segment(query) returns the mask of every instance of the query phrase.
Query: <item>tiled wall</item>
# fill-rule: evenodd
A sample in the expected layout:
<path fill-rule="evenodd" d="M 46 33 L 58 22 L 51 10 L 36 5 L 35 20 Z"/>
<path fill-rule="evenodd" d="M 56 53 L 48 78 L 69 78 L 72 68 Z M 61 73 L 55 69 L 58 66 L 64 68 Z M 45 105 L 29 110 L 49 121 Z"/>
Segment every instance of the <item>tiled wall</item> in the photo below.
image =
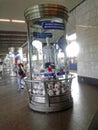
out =
<path fill-rule="evenodd" d="M 87 0 L 83 3 L 78 7 L 77 7 L 75 11 L 76 11 L 76 27 L 77 39 L 78 44 L 79 42 L 80 48 L 80 52 L 78 58 L 78 75 L 81 76 L 94 78 L 98 78 L 98 0 Z"/>
<path fill-rule="evenodd" d="M 68 14 L 69 16 L 68 21 L 66 25 L 66 31 L 68 35 L 72 34 L 76 32 L 76 10 L 73 10 L 72 12 Z"/>

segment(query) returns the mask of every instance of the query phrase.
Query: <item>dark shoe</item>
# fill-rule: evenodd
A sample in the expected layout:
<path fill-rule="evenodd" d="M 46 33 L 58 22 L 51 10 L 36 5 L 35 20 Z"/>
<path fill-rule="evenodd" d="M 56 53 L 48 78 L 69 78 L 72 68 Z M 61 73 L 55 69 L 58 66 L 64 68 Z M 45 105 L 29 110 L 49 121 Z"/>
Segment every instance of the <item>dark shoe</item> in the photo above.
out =
<path fill-rule="evenodd" d="M 21 86 L 21 89 L 24 89 L 24 86 Z"/>

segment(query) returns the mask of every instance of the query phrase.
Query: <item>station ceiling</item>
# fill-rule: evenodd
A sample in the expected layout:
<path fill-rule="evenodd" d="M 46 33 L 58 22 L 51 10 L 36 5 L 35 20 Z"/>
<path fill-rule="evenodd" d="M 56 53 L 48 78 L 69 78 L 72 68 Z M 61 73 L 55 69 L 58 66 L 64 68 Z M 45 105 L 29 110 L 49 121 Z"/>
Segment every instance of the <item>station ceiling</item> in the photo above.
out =
<path fill-rule="evenodd" d="M 86 0 L 41 0 L 43 1 L 39 0 L 0 0 L 0 19 L 5 19 L 10 20 L 6 22 L 0 21 L 0 58 L 4 58 L 7 53 L 9 52 L 9 48 L 12 47 L 21 47 L 27 40 L 27 30 L 26 23 L 20 23 L 14 21 L 16 20 L 20 20 L 25 21 L 24 14 L 24 10 L 27 8 L 37 4 L 49 3 L 60 4 L 66 7 L 67 7 L 67 8 L 69 12 L 71 11 L 84 1 Z"/>

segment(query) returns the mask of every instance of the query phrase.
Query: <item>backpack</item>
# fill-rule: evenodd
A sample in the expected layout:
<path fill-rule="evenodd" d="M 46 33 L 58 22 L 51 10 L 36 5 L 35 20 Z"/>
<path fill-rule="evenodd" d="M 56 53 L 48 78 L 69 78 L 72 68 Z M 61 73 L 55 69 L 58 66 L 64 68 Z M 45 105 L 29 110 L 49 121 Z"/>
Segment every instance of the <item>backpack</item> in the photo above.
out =
<path fill-rule="evenodd" d="M 24 68 L 25 67 L 20 66 L 19 73 L 19 75 L 23 77 L 23 78 L 26 77 L 26 72 Z"/>

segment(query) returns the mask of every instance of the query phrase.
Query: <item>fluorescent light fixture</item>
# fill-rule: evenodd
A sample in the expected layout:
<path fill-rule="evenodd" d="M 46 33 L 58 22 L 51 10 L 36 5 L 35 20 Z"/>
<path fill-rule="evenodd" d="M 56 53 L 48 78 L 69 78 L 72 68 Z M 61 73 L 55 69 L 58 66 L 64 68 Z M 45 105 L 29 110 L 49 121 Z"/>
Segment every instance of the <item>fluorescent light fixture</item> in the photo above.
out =
<path fill-rule="evenodd" d="M 0 22 L 10 22 L 10 19 L 0 19 Z"/>
<path fill-rule="evenodd" d="M 21 20 L 11 20 L 11 22 L 20 23 L 25 23 L 25 21 Z"/>

